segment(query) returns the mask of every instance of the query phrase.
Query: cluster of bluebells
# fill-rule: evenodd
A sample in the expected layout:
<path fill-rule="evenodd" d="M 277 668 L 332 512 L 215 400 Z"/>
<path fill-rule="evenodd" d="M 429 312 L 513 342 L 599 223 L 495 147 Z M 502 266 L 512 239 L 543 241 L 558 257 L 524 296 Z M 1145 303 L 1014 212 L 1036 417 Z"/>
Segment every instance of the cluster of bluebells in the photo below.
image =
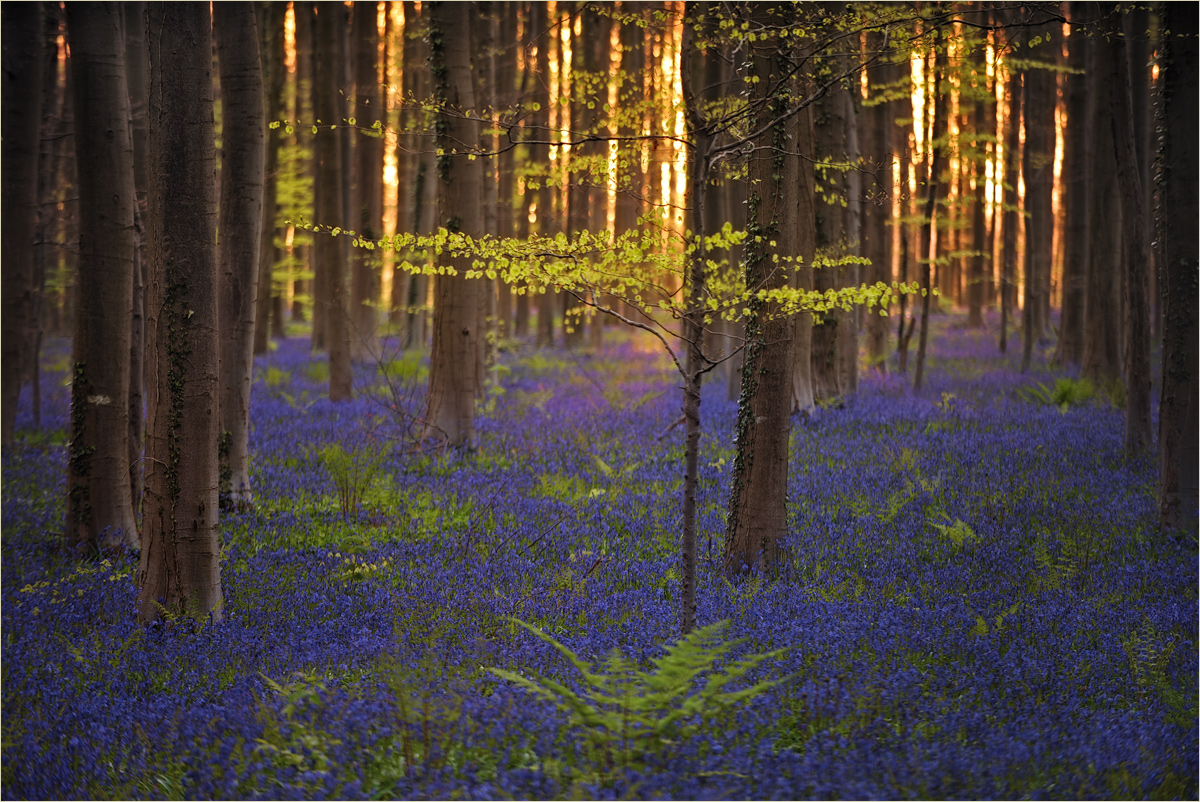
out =
<path fill-rule="evenodd" d="M 47 355 L 40 429 L 22 398 L 18 442 L 3 453 L 3 793 L 11 797 L 104 798 L 555 798 L 1195 797 L 1197 769 L 1197 567 L 1195 543 L 1164 538 L 1154 531 L 1154 466 L 1122 460 L 1122 414 L 1102 398 L 1066 410 L 1033 402 L 1018 390 L 1052 373 L 1020 374 L 987 335 L 943 324 L 931 342 L 927 391 L 914 398 L 901 376 L 866 375 L 850 402 L 792 422 L 787 557 L 777 576 L 728 581 L 719 568 L 737 408 L 715 386 L 704 389 L 699 498 L 699 622 L 729 620 L 738 655 L 788 648 L 748 680 L 791 677 L 733 712 L 719 729 L 694 728 L 667 749 L 614 771 L 597 766 L 564 712 L 483 670 L 488 666 L 577 684 L 578 676 L 558 652 L 511 622 L 515 617 L 540 627 L 588 661 L 616 649 L 647 666 L 678 633 L 677 551 L 683 475 L 678 378 L 648 341 L 620 340 L 600 355 L 523 351 L 502 354 L 497 385 L 482 402 L 477 453 L 429 452 L 411 442 L 423 373 L 369 360 L 355 369 L 356 400 L 336 405 L 325 400 L 322 365 L 301 340 L 286 341 L 256 364 L 250 443 L 256 507 L 223 519 L 225 620 L 215 626 L 178 622 L 141 629 L 134 621 L 136 557 L 81 559 L 58 549 L 65 480 L 66 373 L 59 343 Z M 321 449 L 332 443 L 351 456 L 386 455 L 346 515 Z"/>

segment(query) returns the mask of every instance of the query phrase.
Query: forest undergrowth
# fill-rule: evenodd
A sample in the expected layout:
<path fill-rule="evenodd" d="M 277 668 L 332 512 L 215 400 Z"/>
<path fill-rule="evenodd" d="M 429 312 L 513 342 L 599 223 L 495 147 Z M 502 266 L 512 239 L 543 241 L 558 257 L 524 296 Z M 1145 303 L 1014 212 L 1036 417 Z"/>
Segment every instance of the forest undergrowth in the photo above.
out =
<path fill-rule="evenodd" d="M 1155 464 L 1122 459 L 1122 416 L 1111 395 L 1048 367 L 1046 352 L 1026 376 L 995 349 L 995 331 L 967 331 L 958 316 L 943 316 L 935 326 L 925 393 L 914 398 L 902 376 L 864 373 L 857 396 L 792 424 L 787 559 L 778 576 L 728 581 L 719 570 L 736 408 L 713 381 L 704 390 L 699 502 L 699 637 L 679 646 L 677 549 L 683 469 L 679 379 L 651 341 L 617 336 L 602 354 L 516 347 L 503 351 L 481 410 L 477 453 L 415 451 L 404 435 L 419 409 L 428 364 L 404 354 L 356 367 L 354 402 L 326 401 L 327 363 L 296 336 L 256 363 L 250 444 L 256 507 L 222 518 L 225 621 L 205 626 L 179 620 L 143 628 L 135 624 L 136 557 L 78 557 L 59 546 L 65 502 L 68 344 L 56 341 L 45 350 L 42 426 L 34 425 L 27 393 L 18 414 L 18 443 L 3 452 L 2 792 L 8 798 L 1197 798 L 1197 544 L 1155 532 Z"/>

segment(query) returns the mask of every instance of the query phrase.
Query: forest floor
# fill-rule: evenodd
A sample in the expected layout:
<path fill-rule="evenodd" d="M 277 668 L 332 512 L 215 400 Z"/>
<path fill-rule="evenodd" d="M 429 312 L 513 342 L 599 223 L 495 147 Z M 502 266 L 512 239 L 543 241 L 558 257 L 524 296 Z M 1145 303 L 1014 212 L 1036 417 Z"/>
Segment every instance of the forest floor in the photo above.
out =
<path fill-rule="evenodd" d="M 679 378 L 651 341 L 617 335 L 601 355 L 517 348 L 502 353 L 480 415 L 477 453 L 422 453 L 403 437 L 420 405 L 428 363 L 404 354 L 356 368 L 356 400 L 335 406 L 324 399 L 329 366 L 299 337 L 284 341 L 255 365 L 251 444 L 255 509 L 223 518 L 225 621 L 136 626 L 136 557 L 80 559 L 57 546 L 64 514 L 69 344 L 55 341 L 45 351 L 42 424 L 34 425 L 26 392 L 18 418 L 18 443 L 3 452 L 3 729 L 0 791 L 8 798 L 1192 798 L 1197 796 L 1197 543 L 1155 533 L 1155 463 L 1122 459 L 1123 415 L 1108 396 L 1047 367 L 1043 351 L 1027 376 L 995 348 L 995 330 L 972 333 L 956 315 L 936 318 L 926 391 L 914 398 L 903 376 L 864 373 L 856 398 L 793 423 L 788 501 L 791 540 L 780 576 L 728 582 L 719 569 L 736 408 L 713 381 L 704 391 L 699 493 L 699 624 L 730 623 L 665 653 L 678 636 L 678 542 L 683 470 Z M 516 622 L 518 618 L 559 641 L 561 649 Z"/>

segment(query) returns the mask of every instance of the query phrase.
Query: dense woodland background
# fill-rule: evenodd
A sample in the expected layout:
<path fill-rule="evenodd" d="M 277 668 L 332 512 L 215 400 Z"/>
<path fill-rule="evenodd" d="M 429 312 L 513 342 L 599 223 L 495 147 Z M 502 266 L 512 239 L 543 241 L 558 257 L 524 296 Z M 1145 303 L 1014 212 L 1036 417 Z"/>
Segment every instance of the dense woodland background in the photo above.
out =
<path fill-rule="evenodd" d="M 30 797 L 861 797 L 1195 797 L 1198 282 L 1197 5 L 1181 3 L 66 3 L 3 4 L 3 200 L 3 793 Z"/>

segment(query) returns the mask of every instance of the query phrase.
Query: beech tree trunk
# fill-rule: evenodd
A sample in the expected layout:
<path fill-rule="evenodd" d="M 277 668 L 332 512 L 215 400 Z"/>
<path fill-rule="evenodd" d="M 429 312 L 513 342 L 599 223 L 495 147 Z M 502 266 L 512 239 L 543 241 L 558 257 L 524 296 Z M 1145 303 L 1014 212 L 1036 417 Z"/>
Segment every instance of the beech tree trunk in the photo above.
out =
<path fill-rule="evenodd" d="M 430 2 L 429 37 L 435 98 L 442 108 L 437 124 L 438 224 L 452 233 L 459 232 L 478 238 L 482 233 L 482 162 L 466 155 L 478 145 L 478 124 L 461 116 L 462 111 L 476 108 L 470 63 L 471 43 L 471 8 L 464 3 Z M 422 437 L 437 440 L 452 446 L 475 447 L 474 407 L 477 390 L 476 354 L 483 334 L 478 325 L 479 283 L 464 277 L 473 259 L 442 254 L 439 266 L 455 269 L 456 275 L 444 274 L 435 276 L 435 298 L 429 392 Z"/>
<path fill-rule="evenodd" d="M 888 62 L 868 72 L 870 98 L 873 103 L 860 118 L 864 123 L 863 151 L 874 174 L 866 176 L 868 201 L 863 222 L 863 253 L 871 262 L 867 275 L 869 282 L 890 284 L 892 277 L 893 236 L 892 215 L 895 191 L 893 171 L 896 134 L 895 116 L 896 102 L 879 100 L 890 90 L 895 91 L 896 85 L 904 83 L 903 65 Z M 888 318 L 882 314 L 888 309 L 866 309 L 866 335 L 869 363 L 882 374 L 887 372 Z M 872 53 L 885 44 L 882 33 L 872 32 L 867 34 L 867 46 Z"/>
<path fill-rule="evenodd" d="M 1121 381 L 1120 346 L 1122 335 L 1121 278 L 1121 214 L 1111 116 L 1113 112 L 1107 84 L 1110 64 L 1114 56 L 1112 43 L 1099 35 L 1091 41 L 1093 59 L 1089 79 L 1089 93 L 1092 97 L 1094 114 L 1089 126 L 1093 138 L 1089 180 L 1089 219 L 1090 245 L 1088 257 L 1083 352 L 1083 376 L 1106 386 Z"/>
<path fill-rule="evenodd" d="M 342 240 L 327 233 L 316 234 L 314 247 L 319 268 L 324 274 L 324 281 L 317 280 L 318 292 L 314 299 L 315 307 L 324 308 L 324 323 L 329 359 L 329 399 L 335 402 L 349 400 L 352 394 L 346 290 L 346 252 Z M 314 103 L 316 118 L 326 124 L 337 124 L 343 117 L 340 107 L 338 45 L 344 21 L 340 6 L 334 3 L 324 3 L 319 6 L 317 21 L 317 37 Z M 324 130 L 316 135 L 316 153 L 318 162 L 316 222 L 325 225 L 335 225 L 344 218 L 342 170 L 343 166 L 339 131 Z"/>
<path fill-rule="evenodd" d="M 147 468 L 139 572 L 138 619 L 144 623 L 181 615 L 194 619 L 219 621 L 223 616 L 218 521 L 219 356 L 217 299 L 215 157 L 214 141 L 211 20 L 208 5 L 187 3 L 148 3 L 147 34 L 149 73 L 149 196 L 147 312 L 147 385 L 150 389 L 147 431 Z"/>
<path fill-rule="evenodd" d="M 240 509 L 251 502 L 248 444 L 253 352 L 262 232 L 265 156 L 264 125 L 264 96 L 258 27 L 252 2 L 224 2 L 213 5 L 213 30 L 218 49 L 223 118 L 218 256 L 219 272 L 221 464 L 222 492 L 230 505 Z M 269 274 L 262 291 L 269 295 Z"/>
<path fill-rule="evenodd" d="M 131 497 L 129 466 L 129 416 L 131 305 L 133 294 L 135 193 L 129 103 L 126 83 L 123 15 L 121 4 L 71 3 L 66 10 L 72 55 L 73 85 L 81 217 L 79 291 L 74 334 L 66 539 L 69 545 L 105 548 L 138 545 L 138 535 Z"/>
<path fill-rule="evenodd" d="M 932 90 L 935 100 L 930 128 L 931 132 L 929 166 L 924 204 L 920 244 L 918 256 L 921 261 L 921 281 L 922 297 L 913 391 L 919 394 L 923 388 L 927 347 L 929 316 L 933 290 L 931 275 L 937 203 L 941 174 L 946 160 L 944 143 L 948 128 L 948 112 L 946 99 L 942 91 L 942 81 L 945 55 L 937 52 L 933 72 L 934 76 Z M 934 51 L 936 54 L 939 35 L 935 34 Z"/>
<path fill-rule="evenodd" d="M 550 47 L 549 34 L 541 34 L 549 28 L 547 5 L 536 2 L 532 4 L 531 29 L 543 37 L 538 42 L 535 63 L 535 74 L 532 84 L 532 102 L 538 104 L 538 110 L 531 115 L 532 128 L 531 137 L 538 142 L 544 143 L 550 139 L 549 112 L 551 99 L 549 95 L 549 55 Z M 554 190 L 551 186 L 553 179 L 548 173 L 537 176 L 536 209 L 539 235 L 552 236 L 557 230 L 553 206 Z M 536 342 L 538 346 L 552 346 L 554 342 L 554 314 L 558 293 L 551 287 L 546 287 L 537 297 L 537 329 Z M 531 144 L 530 149 L 530 163 L 549 169 L 549 146 L 545 144 Z"/>
<path fill-rule="evenodd" d="M 1003 230 L 1000 299 L 1001 316 L 998 346 L 1000 353 L 1007 353 L 1007 343 L 1009 323 L 1016 298 L 1016 277 L 1020 220 L 1020 197 L 1018 190 L 1020 164 L 1020 121 L 1023 103 L 1023 74 L 1018 70 L 1010 69 L 1006 82 L 1006 91 L 1008 102 L 1005 118 L 1003 184 Z"/>
<path fill-rule="evenodd" d="M 1157 116 L 1161 152 L 1159 234 L 1164 243 L 1164 266 L 1160 296 L 1164 311 L 1162 353 L 1162 388 L 1159 411 L 1158 454 L 1159 480 L 1158 490 L 1159 524 L 1166 530 L 1197 531 L 1198 455 L 1200 404 L 1198 397 L 1198 275 L 1200 271 L 1197 188 L 1200 178 L 1197 160 L 1198 71 L 1197 22 L 1194 8 L 1182 4 L 1162 4 L 1162 27 L 1171 34 L 1162 38 L 1160 57 L 1162 87 Z"/>
<path fill-rule="evenodd" d="M 283 336 L 283 300 L 274 276 L 279 253 L 275 244 L 278 215 L 278 177 L 282 130 L 266 130 L 265 135 L 265 158 L 261 228 L 253 352 L 257 355 L 267 353 L 269 336 Z M 279 3 L 264 3 L 257 6 L 265 97 L 264 106 L 268 123 L 281 120 L 285 115 L 285 20 L 286 5 Z"/>
<path fill-rule="evenodd" d="M 724 571 L 734 577 L 748 570 L 775 571 L 781 557 L 780 545 L 787 533 L 787 480 L 793 358 L 793 321 L 781 314 L 776 303 L 754 299 L 749 302 L 746 317 L 746 346 L 736 431 L 736 447 L 724 547 Z M 768 41 L 751 50 L 751 74 L 758 79 L 747 87 L 750 100 L 761 102 L 753 122 L 754 129 L 769 126 L 749 161 L 748 240 L 744 263 L 746 287 L 767 290 L 787 286 L 787 271 L 776 269 L 773 256 L 795 256 L 796 227 L 787 223 L 796 210 L 799 181 L 799 158 L 791 149 L 797 133 L 797 116 L 790 117 L 790 126 L 781 119 L 786 103 L 780 96 L 768 97 L 771 86 L 781 80 L 790 65 L 778 41 Z M 788 20 L 790 10 L 783 4 L 756 4 L 749 9 L 755 24 L 773 26 Z"/>
<path fill-rule="evenodd" d="M 42 43 L 41 6 L 31 3 L 6 3 L 2 8 L 3 69 L 2 106 L 2 164 L 0 168 L 0 189 L 4 213 L 0 251 L 3 313 L 0 317 L 0 347 L 3 353 L 0 363 L 0 444 L 13 444 L 17 403 L 30 358 L 30 333 L 35 325 L 29 312 L 34 308 L 33 259 L 36 221 L 38 152 L 41 117 Z"/>
<path fill-rule="evenodd" d="M 358 126 L 369 130 L 376 122 L 383 123 L 384 107 L 379 75 L 377 12 L 374 3 L 355 2 L 353 24 L 355 72 L 355 105 L 352 111 Z M 355 152 L 357 167 L 357 187 L 356 212 L 352 227 L 361 236 L 371 241 L 383 236 L 383 181 L 384 141 L 381 134 L 367 132 L 357 137 Z M 361 358 L 374 351 L 378 327 L 376 305 L 379 295 L 380 251 L 354 247 L 351 283 L 351 315 L 353 327 L 351 334 L 354 356 Z"/>
<path fill-rule="evenodd" d="M 1054 223 L 1052 203 L 1055 144 L 1055 110 L 1057 94 L 1057 75 L 1049 69 L 1039 68 L 1026 71 L 1025 125 L 1026 135 L 1023 153 L 1026 214 L 1025 281 L 1022 349 L 1022 371 L 1028 371 L 1034 344 L 1044 340 L 1048 325 L 1048 309 Z M 1058 37 L 1053 34 L 1053 26 L 1049 26 L 1039 34 L 1043 42 L 1030 50 L 1030 58 L 1054 64 Z"/>
<path fill-rule="evenodd" d="M 144 2 L 128 2 L 123 4 L 127 95 L 130 103 L 135 195 L 134 222 L 134 255 L 130 355 L 130 381 L 128 399 L 128 445 L 131 498 L 135 519 L 139 511 L 143 488 L 143 460 L 145 433 L 145 228 L 147 209 L 147 129 L 146 108 L 147 102 L 145 28 Z"/>
<path fill-rule="evenodd" d="M 813 264 L 817 250 L 817 196 L 813 163 L 816 157 L 811 107 L 800 112 L 789 129 L 794 137 L 796 150 L 801 156 L 796 168 L 797 183 L 794 201 L 794 233 L 788 241 L 800 263 L 792 278 L 792 287 L 811 291 L 814 284 Z M 815 411 L 812 360 L 813 316 L 811 312 L 805 311 L 795 316 L 793 323 L 793 362 L 791 382 L 792 410 L 807 415 Z"/>
<path fill-rule="evenodd" d="M 1068 55 L 1065 97 L 1067 116 L 1062 167 L 1063 203 L 1065 207 L 1065 223 L 1063 235 L 1063 298 L 1056 361 L 1064 365 L 1079 365 L 1082 361 L 1088 254 L 1092 237 L 1088 227 L 1088 214 L 1090 202 L 1089 165 L 1092 161 L 1091 142 L 1091 95 L 1088 91 L 1089 43 L 1086 33 L 1081 29 L 1075 28 L 1068 40 Z M 1077 1 L 1070 4 L 1072 19 L 1082 19 Z"/>

